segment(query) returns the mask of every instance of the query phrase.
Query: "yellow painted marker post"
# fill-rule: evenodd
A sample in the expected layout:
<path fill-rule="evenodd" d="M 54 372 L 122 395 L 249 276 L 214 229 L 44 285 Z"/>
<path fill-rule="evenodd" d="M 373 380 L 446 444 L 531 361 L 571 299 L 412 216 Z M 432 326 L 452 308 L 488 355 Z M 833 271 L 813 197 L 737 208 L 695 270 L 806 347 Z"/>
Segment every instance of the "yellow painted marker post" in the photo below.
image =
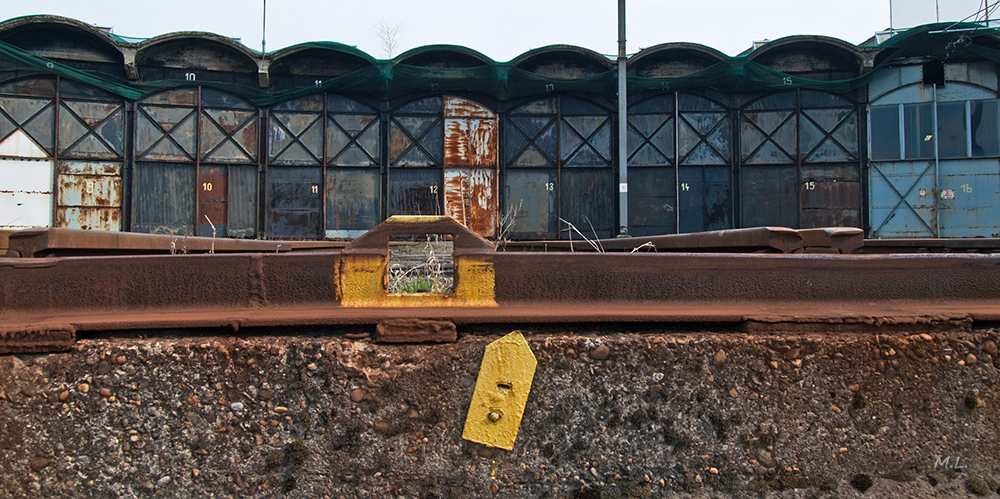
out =
<path fill-rule="evenodd" d="M 487 345 L 484 354 L 462 436 L 464 439 L 494 447 L 512 450 L 528 398 L 537 362 L 521 332 L 515 331 Z"/>

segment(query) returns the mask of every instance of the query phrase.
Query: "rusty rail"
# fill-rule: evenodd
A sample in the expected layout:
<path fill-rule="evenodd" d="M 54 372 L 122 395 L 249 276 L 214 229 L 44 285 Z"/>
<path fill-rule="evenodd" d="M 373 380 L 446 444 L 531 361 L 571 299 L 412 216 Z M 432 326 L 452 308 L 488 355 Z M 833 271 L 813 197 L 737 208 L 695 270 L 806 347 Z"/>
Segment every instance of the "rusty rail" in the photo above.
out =
<path fill-rule="evenodd" d="M 787 254 L 495 252 L 491 244 L 446 217 L 395 217 L 348 245 L 343 251 L 314 252 L 73 257 L 0 259 L 0 349 L 23 351 L 33 335 L 52 349 L 55 337 L 67 348 L 75 331 L 205 327 L 232 327 L 370 324 L 398 332 L 400 323 L 424 321 L 410 340 L 429 339 L 452 324 L 543 322 L 715 322 L 786 324 L 922 324 L 935 322 L 1000 320 L 1000 255 L 968 254 L 932 255 L 867 255 Z M 391 294 L 385 290 L 387 244 L 391 234 L 448 234 L 454 240 L 455 289 L 450 293 Z"/>

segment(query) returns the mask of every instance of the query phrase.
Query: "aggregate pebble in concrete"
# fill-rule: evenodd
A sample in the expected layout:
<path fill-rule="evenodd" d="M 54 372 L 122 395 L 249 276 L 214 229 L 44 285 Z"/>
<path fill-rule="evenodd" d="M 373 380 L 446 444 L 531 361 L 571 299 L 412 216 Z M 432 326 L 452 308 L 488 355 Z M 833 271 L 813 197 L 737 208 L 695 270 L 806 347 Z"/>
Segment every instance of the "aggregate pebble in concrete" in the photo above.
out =
<path fill-rule="evenodd" d="M 0 356 L 0 497 L 624 497 L 966 497 L 972 494 L 996 495 L 1000 473 L 997 332 L 874 335 L 861 333 L 756 335 L 711 332 L 619 331 L 524 331 L 539 363 L 514 451 L 492 450 L 460 438 L 484 347 L 500 334 L 464 335 L 455 344 L 389 345 L 341 337 L 153 338 L 86 339 L 69 353 Z"/>

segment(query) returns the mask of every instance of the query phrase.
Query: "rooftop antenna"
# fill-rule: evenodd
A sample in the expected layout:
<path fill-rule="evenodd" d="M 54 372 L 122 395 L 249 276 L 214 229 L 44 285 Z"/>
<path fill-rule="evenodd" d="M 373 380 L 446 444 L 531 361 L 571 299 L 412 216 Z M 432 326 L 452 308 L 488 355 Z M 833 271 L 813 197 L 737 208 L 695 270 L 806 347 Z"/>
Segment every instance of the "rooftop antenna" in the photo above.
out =
<path fill-rule="evenodd" d="M 266 51 L 266 0 L 263 0 L 262 28 L 262 56 Z"/>

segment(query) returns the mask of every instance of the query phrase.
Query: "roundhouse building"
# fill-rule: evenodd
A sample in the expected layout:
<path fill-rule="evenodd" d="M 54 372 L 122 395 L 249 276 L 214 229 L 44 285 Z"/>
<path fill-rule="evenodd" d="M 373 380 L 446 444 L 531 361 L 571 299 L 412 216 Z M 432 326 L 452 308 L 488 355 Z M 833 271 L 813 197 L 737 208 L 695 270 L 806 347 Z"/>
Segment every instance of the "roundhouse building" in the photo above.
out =
<path fill-rule="evenodd" d="M 844 226 L 863 227 L 870 238 L 997 237 L 1000 232 L 1000 38 L 994 30 L 971 24 L 933 24 L 853 45 L 829 37 L 797 36 L 764 42 L 733 58 L 701 44 L 669 43 L 640 50 L 627 61 L 628 116 L 618 116 L 617 71 L 612 59 L 584 48 L 559 45 L 532 50 L 508 62 L 497 62 L 464 46 L 417 47 L 391 60 L 379 60 L 353 47 L 331 42 L 305 43 L 262 55 L 229 38 L 202 32 L 170 33 L 148 39 L 126 38 L 75 20 L 51 16 L 32 16 L 0 22 L 0 230 L 46 226 L 183 235 L 283 239 L 351 239 L 394 214 L 449 215 L 483 236 L 522 239 L 567 238 L 571 225 L 588 237 L 666 234 L 769 225 L 797 228 Z M 618 158 L 618 119 L 627 119 L 627 158 Z M 627 164 L 628 185 L 618 185 L 619 164 Z M 620 203 L 619 190 L 627 190 L 627 204 Z M 628 225 L 618 224 L 624 209 Z"/>

